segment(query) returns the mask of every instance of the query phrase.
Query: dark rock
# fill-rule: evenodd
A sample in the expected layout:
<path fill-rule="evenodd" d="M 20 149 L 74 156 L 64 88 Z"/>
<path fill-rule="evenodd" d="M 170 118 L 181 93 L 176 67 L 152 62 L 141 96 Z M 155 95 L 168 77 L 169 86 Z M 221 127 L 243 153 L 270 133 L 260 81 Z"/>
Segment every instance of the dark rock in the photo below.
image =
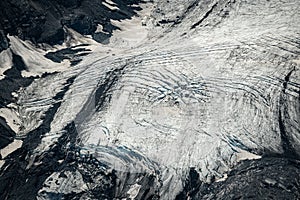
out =
<path fill-rule="evenodd" d="M 106 33 L 101 32 L 97 33 L 94 33 L 93 35 L 93 39 L 98 42 L 104 44 L 108 44 L 109 42 L 109 38 L 113 35 L 110 33 Z"/>
<path fill-rule="evenodd" d="M 265 157 L 259 160 L 247 160 L 242 162 L 231 171 L 225 181 L 211 184 L 206 186 L 206 190 L 199 191 L 192 199 L 241 199 L 239 198 L 248 199 L 298 199 L 300 195 L 299 187 L 300 175 L 300 166 L 299 168 L 300 161 L 281 157 Z"/>
<path fill-rule="evenodd" d="M 15 135 L 16 135 L 14 131 L 7 125 L 6 120 L 2 117 L 0 115 L 0 149 L 4 148 L 6 146 L 12 142 L 13 142 Z M 0 155 L 1 157 L 1 153 Z"/>
<path fill-rule="evenodd" d="M 60 63 L 61 62 L 65 59 L 68 59 L 74 65 L 80 62 L 81 61 L 80 57 L 87 55 L 88 55 L 90 50 L 85 48 L 75 48 L 79 46 L 75 46 L 73 47 L 67 48 L 59 50 L 54 52 L 50 52 L 45 55 L 45 57 L 53 61 L 54 62 Z"/>
<path fill-rule="evenodd" d="M 29 78 L 25 78 L 21 76 L 21 72 L 22 70 L 26 70 L 27 68 L 21 57 L 13 53 L 13 57 L 12 62 L 13 60 L 13 66 L 9 69 L 4 72 L 5 78 L 0 80 L 0 108 L 4 107 L 10 103 L 15 101 L 14 97 L 12 96 L 12 92 L 19 90 L 21 87 L 25 87 L 29 85 L 30 85 L 34 78 L 33 77 Z"/>
<path fill-rule="evenodd" d="M 36 1 L 26 0 L 17 1 L 13 0 L 1 1 L 0 6 L 3 12 L 0 13 L 0 32 L 0 51 L 8 47 L 8 43 L 5 35 L 9 34 L 18 36 L 22 39 L 30 40 L 36 43 L 47 43 L 51 45 L 60 44 L 64 41 L 64 32 L 63 27 L 66 26 L 73 29 L 82 34 L 86 34 L 93 35 L 97 28 L 98 24 L 102 24 L 105 30 L 110 34 L 117 28 L 110 23 L 110 19 L 119 20 L 132 17 L 139 8 L 134 8 L 130 6 L 139 2 L 139 0 L 125 1 L 115 1 L 121 11 L 112 11 L 96 0 L 85 1 L 81 0 L 69 0 L 65 1 L 61 0 L 50 1 L 46 0 L 40 0 Z"/>
<path fill-rule="evenodd" d="M 9 46 L 9 41 L 7 37 L 6 38 L 5 34 L 3 30 L 0 30 L 0 52 L 8 48 Z"/>

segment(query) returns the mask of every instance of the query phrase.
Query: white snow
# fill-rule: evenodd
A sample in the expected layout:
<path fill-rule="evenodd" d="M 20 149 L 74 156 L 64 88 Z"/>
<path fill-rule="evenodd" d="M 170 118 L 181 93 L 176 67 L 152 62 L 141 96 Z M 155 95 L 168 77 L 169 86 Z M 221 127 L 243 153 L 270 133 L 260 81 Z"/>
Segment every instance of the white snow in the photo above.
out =
<path fill-rule="evenodd" d="M 261 159 L 261 156 L 259 155 L 254 154 L 244 150 L 239 150 L 239 152 L 237 154 L 237 161 L 239 162 L 243 160 L 250 160 L 257 159 Z"/>
<path fill-rule="evenodd" d="M 17 110 L 14 108 L 1 108 L 0 111 L 0 116 L 4 118 L 6 118 L 5 119 L 7 123 L 10 127 L 15 133 L 18 133 L 21 125 L 21 122 L 19 116 L 18 110 Z M 9 104 L 8 107 L 11 107 Z"/>
<path fill-rule="evenodd" d="M 137 196 L 139 192 L 140 188 L 141 190 L 141 185 L 137 184 L 135 184 L 131 186 L 127 193 L 128 195 L 129 193 L 129 198 L 132 200 L 134 200 Z"/>
<path fill-rule="evenodd" d="M 0 155 L 1 153 L 2 159 L 3 159 L 13 152 L 21 147 L 23 143 L 23 141 L 19 140 L 14 140 L 14 141 L 4 148 L 0 150 Z"/>
<path fill-rule="evenodd" d="M 139 11 L 137 15 L 133 16 L 131 19 L 121 20 L 123 21 L 111 20 L 112 24 L 120 28 L 122 30 L 116 30 L 113 32 L 113 36 L 110 38 L 110 42 L 109 46 L 113 47 L 122 48 L 128 49 L 136 47 L 143 44 L 147 39 L 148 34 L 149 30 L 148 30 L 147 26 L 143 26 L 144 21 L 146 16 L 149 16 L 151 11 L 154 8 L 149 4 L 143 4 L 140 6 L 144 9 L 140 11 Z"/>
<path fill-rule="evenodd" d="M 56 172 L 52 174 L 46 179 L 44 184 L 48 187 L 44 187 L 40 190 L 39 190 L 37 199 L 41 200 L 47 198 L 45 199 L 49 199 L 46 197 L 42 195 L 45 195 L 45 192 L 51 192 L 56 193 L 69 194 L 73 192 L 77 193 L 82 192 L 88 189 L 88 185 L 84 183 L 83 178 L 80 172 L 78 171 L 64 171 L 62 172 Z M 67 178 L 63 177 L 60 176 L 61 173 L 64 173 Z"/>
<path fill-rule="evenodd" d="M 0 160 L 0 169 L 5 163 L 5 161 L 4 160 Z"/>
<path fill-rule="evenodd" d="M 2 50 L 4 51 L 0 52 L 0 80 L 4 78 L 5 77 L 4 72 L 12 67 L 13 63 L 12 62 L 12 54 L 10 50 L 8 49 L 6 50 Z"/>
<path fill-rule="evenodd" d="M 110 5 L 110 4 L 103 1 L 102 0 L 102 4 L 111 10 L 115 11 L 113 10 L 118 10 L 120 9 L 116 6 Z"/>
<path fill-rule="evenodd" d="M 26 77 L 35 76 L 39 76 L 45 73 L 46 72 L 50 73 L 53 72 L 58 72 L 65 71 L 68 67 L 70 65 L 69 61 L 66 60 L 61 63 L 56 63 L 44 57 L 44 55 L 47 53 L 42 50 L 35 47 L 27 41 L 23 41 L 18 38 L 14 36 L 8 36 L 8 37 L 10 41 L 10 49 L 16 54 L 22 57 L 22 58 L 28 69 L 24 71 L 23 69 L 22 74 L 22 76 Z"/>

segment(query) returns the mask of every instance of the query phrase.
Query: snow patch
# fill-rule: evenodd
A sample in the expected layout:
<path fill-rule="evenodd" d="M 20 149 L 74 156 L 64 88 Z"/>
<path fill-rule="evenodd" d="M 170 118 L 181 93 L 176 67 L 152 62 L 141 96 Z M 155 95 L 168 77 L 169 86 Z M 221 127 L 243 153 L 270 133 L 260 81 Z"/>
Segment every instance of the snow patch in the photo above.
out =
<path fill-rule="evenodd" d="M 11 49 L 5 49 L 7 50 L 3 50 L 0 54 L 0 80 L 4 78 L 5 77 L 4 72 L 9 69 L 13 66 L 12 59 L 12 54 L 10 50 Z"/>
<path fill-rule="evenodd" d="M 135 184 L 131 186 L 127 193 L 128 194 L 130 199 L 133 200 L 136 198 L 141 188 L 141 185 L 137 184 Z"/>
<path fill-rule="evenodd" d="M 112 5 L 116 5 L 113 3 L 114 4 L 110 4 L 108 3 L 103 1 L 102 4 L 108 8 L 113 11 L 117 10 L 121 10 L 117 7 Z"/>
<path fill-rule="evenodd" d="M 70 65 L 70 61 L 66 60 L 61 63 L 56 63 L 44 57 L 44 55 L 47 53 L 43 50 L 39 49 L 35 47 L 28 41 L 23 41 L 17 37 L 13 36 L 8 36 L 11 45 L 10 49 L 16 54 L 22 57 L 22 58 L 28 69 L 24 71 L 23 69 L 22 74 L 22 76 L 27 77 L 36 76 L 40 76 L 46 72 L 50 73 L 57 72 L 65 71 Z"/>
<path fill-rule="evenodd" d="M 226 175 L 225 173 L 222 178 L 218 179 L 217 178 L 215 182 L 221 182 L 225 181 L 228 177 L 227 173 Z"/>
<path fill-rule="evenodd" d="M 112 25 L 114 25 L 120 28 L 122 30 L 117 30 L 113 31 L 113 35 L 110 39 L 110 46 L 116 46 L 120 48 L 131 48 L 136 47 L 140 45 L 147 39 L 148 33 L 149 31 L 147 26 L 144 25 L 146 25 L 145 21 L 149 16 L 153 8 L 152 5 L 146 4 L 142 4 L 141 6 L 142 10 L 137 13 L 138 14 L 134 16 L 130 19 L 119 21 L 115 20 L 111 20 Z"/>
<path fill-rule="evenodd" d="M 14 141 L 4 148 L 0 150 L 0 155 L 2 156 L 2 160 L 3 159 L 13 152 L 21 147 L 23 143 L 23 141 L 19 140 L 14 140 Z"/>
<path fill-rule="evenodd" d="M 245 160 L 250 160 L 261 159 L 261 156 L 257 155 L 241 149 L 239 149 L 239 150 L 236 156 L 237 156 L 237 162 L 239 162 Z"/>
<path fill-rule="evenodd" d="M 9 125 L 12 130 L 16 133 L 18 133 L 21 125 L 21 121 L 20 120 L 18 111 L 12 108 L 1 108 L 0 111 L 0 116 L 1 116 L 6 119 L 7 124 Z M 8 107 L 11 107 L 9 104 Z"/>

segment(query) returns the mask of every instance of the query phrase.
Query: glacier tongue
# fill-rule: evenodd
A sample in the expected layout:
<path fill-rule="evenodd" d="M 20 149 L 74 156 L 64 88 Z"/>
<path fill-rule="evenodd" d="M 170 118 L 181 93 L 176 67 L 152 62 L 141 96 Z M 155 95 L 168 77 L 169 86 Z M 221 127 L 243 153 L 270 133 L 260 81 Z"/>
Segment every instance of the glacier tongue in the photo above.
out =
<path fill-rule="evenodd" d="M 197 1 L 166 1 L 162 0 L 139 5 L 144 9 L 129 20 L 110 22 L 121 29 L 112 32 L 112 36 L 101 44 L 95 43 L 89 38 L 66 28 L 72 34 L 59 52 L 51 54 L 52 61 L 44 56 L 48 52 L 10 35 L 11 47 L 1 53 L 0 60 L 4 67 L 0 72 L 8 70 L 14 65 L 9 60 L 12 52 L 21 56 L 27 68 L 20 73 L 24 77 L 41 75 L 17 92 L 14 112 L 6 111 L 12 108 L 1 108 L 1 114 L 18 138 L 23 140 L 22 147 L 4 158 L 0 172 L 0 179 L 6 185 L 16 185 L 4 193 L 5 186 L 0 187 L 1 198 L 8 199 L 20 198 L 55 199 L 229 199 L 246 197 L 261 198 L 278 197 L 296 199 L 300 197 L 299 189 L 300 172 L 298 167 L 300 152 L 300 114 L 299 29 L 299 3 L 294 0 L 274 1 Z M 106 0 L 102 4 L 108 9 L 119 12 L 118 2 Z M 69 52 L 77 52 L 80 60 L 71 67 L 68 59 L 74 58 Z M 17 128 L 10 125 L 12 120 L 8 120 L 9 113 L 15 113 L 13 122 L 18 122 Z M 96 32 L 101 34 L 106 32 L 100 24 Z M 9 180 L 17 172 L 20 176 Z M 82 55 L 75 50 L 84 49 Z M 87 41 L 90 46 L 80 46 Z"/>

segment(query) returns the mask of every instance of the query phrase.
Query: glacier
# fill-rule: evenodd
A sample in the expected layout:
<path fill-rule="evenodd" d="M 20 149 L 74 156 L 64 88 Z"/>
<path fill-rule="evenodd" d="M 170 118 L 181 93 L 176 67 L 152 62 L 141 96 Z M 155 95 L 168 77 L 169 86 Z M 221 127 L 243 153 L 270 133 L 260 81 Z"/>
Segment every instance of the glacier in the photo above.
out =
<path fill-rule="evenodd" d="M 63 24 L 64 41 L 56 44 L 47 43 L 46 32 L 41 37 L 34 40 L 11 33 L 6 36 L 8 44 L 0 54 L 1 74 L 0 79 L 1 97 L 0 120 L 1 128 L 0 199 L 167 199 L 298 199 L 300 195 L 300 70 L 300 25 L 299 2 L 295 0 L 220 0 L 210 1 L 190 0 L 186 1 L 160 0 L 139 2 L 131 1 L 125 9 L 124 2 L 106 0 L 94 7 L 95 11 L 100 8 L 106 10 L 108 18 L 91 29 L 85 29 L 90 17 L 83 17 L 78 21 Z M 70 3 L 71 7 L 63 11 L 74 9 L 87 11 L 83 0 L 81 5 Z M 128 17 L 114 20 L 113 12 Z"/>

